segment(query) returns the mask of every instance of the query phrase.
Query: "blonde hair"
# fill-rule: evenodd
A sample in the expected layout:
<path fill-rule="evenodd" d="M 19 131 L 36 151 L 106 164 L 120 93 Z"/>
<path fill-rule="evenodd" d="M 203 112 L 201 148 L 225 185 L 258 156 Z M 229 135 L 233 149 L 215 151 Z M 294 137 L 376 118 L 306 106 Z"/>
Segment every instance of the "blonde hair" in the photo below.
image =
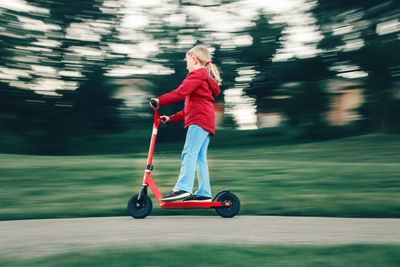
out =
<path fill-rule="evenodd" d="M 222 81 L 217 67 L 215 64 L 211 63 L 211 55 L 207 48 L 203 45 L 197 45 L 189 50 L 186 54 L 186 56 L 193 56 L 197 58 L 206 68 L 209 74 L 218 85 L 220 85 Z"/>

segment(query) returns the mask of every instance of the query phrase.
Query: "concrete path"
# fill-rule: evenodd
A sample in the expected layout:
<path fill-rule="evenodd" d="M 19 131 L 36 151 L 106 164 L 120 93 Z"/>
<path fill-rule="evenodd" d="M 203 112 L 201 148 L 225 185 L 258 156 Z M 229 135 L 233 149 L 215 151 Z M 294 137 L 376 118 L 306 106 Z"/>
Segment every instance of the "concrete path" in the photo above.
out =
<path fill-rule="evenodd" d="M 64 219 L 0 221 L 0 256 L 32 257 L 43 256 L 64 252 L 107 246 L 124 245 L 157 245 L 162 246 L 168 242 L 175 242 L 179 244 L 198 243 L 258 244 L 309 245 L 360 244 L 400 244 L 400 219 L 369 219 L 347 218 L 303 217 L 262 216 L 240 216 L 230 219 L 226 219 L 215 216 L 151 216 L 140 220 L 129 217 L 111 217 Z"/>

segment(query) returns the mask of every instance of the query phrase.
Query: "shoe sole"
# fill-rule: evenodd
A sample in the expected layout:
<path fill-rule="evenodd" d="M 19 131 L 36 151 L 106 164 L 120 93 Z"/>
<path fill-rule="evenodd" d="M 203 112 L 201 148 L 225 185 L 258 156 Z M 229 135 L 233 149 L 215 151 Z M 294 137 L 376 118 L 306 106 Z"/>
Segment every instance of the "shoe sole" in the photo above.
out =
<path fill-rule="evenodd" d="M 159 199 L 164 202 L 172 202 L 178 200 L 185 199 L 189 197 L 190 197 L 190 193 L 183 193 L 177 196 L 170 197 L 166 199 L 164 198 Z"/>

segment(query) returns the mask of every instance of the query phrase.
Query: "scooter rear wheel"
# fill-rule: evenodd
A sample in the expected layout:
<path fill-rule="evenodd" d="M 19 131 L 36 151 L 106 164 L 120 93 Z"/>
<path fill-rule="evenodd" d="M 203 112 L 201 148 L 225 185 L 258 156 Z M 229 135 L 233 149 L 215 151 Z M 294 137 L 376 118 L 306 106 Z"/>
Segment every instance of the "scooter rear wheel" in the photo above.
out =
<path fill-rule="evenodd" d="M 151 212 L 152 208 L 152 202 L 150 198 L 146 195 L 144 193 L 139 201 L 138 198 L 138 194 L 135 194 L 129 201 L 127 207 L 129 214 L 133 217 L 138 219 L 139 218 L 144 218 Z"/>
<path fill-rule="evenodd" d="M 238 197 L 232 193 L 229 192 L 221 195 L 214 201 L 225 203 L 227 202 L 230 203 L 230 206 L 218 207 L 215 208 L 218 215 L 222 217 L 229 218 L 233 217 L 239 212 L 240 208 L 240 201 Z"/>

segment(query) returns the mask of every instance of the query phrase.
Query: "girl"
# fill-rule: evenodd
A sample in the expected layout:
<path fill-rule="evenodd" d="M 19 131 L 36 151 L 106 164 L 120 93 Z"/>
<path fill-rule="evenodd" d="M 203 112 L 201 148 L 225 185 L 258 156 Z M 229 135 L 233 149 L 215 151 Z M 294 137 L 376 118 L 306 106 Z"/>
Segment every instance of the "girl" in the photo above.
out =
<path fill-rule="evenodd" d="M 156 109 L 160 106 L 166 106 L 180 101 L 185 97 L 185 102 L 183 110 L 171 116 L 161 116 L 163 123 L 177 123 L 183 120 L 185 121 L 185 129 L 188 129 L 185 144 L 182 153 L 181 171 L 177 182 L 171 193 L 161 198 L 162 201 L 169 202 L 184 199 L 184 201 L 211 201 L 212 194 L 211 193 L 208 168 L 206 155 L 210 139 L 210 135 L 214 135 L 215 131 L 215 122 L 214 99 L 220 92 L 221 79 L 217 67 L 211 63 L 211 56 L 206 46 L 198 45 L 189 50 L 186 54 L 187 69 L 189 73 L 179 87 L 175 90 L 171 92 L 154 99 L 157 103 L 157 107 L 151 106 Z M 195 171 L 197 172 L 199 187 L 197 191 L 192 195 L 193 187 L 194 183 Z"/>

